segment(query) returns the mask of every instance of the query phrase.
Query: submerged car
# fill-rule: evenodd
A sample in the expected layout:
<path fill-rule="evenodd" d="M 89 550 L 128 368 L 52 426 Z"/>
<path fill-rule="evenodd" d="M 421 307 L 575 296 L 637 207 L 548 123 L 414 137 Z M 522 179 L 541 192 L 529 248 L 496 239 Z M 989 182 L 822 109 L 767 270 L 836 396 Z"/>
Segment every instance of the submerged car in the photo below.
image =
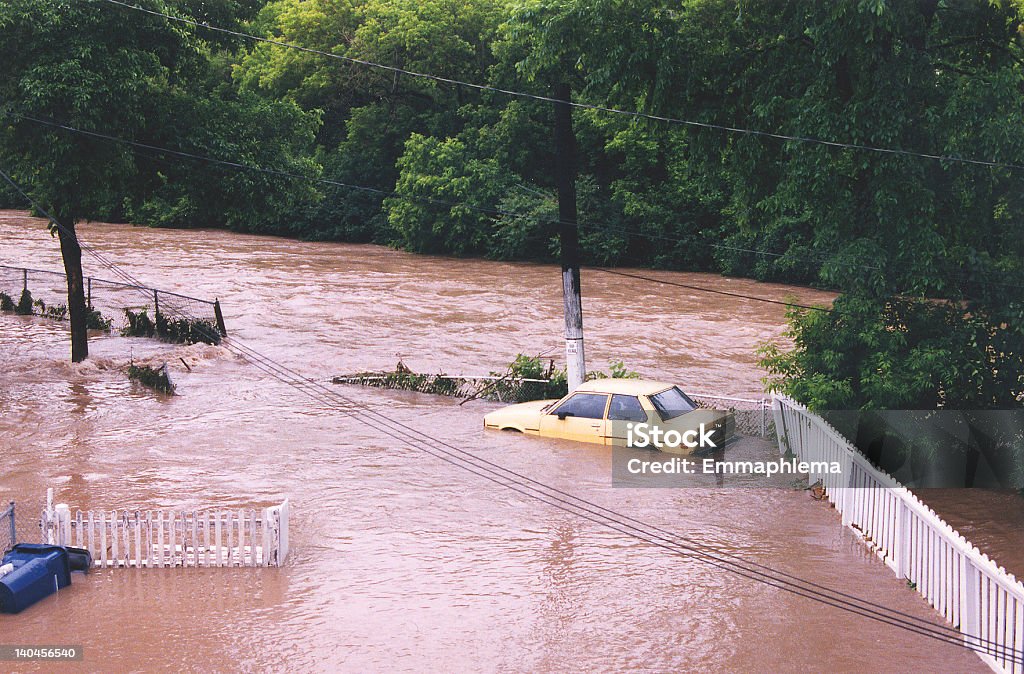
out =
<path fill-rule="evenodd" d="M 485 428 L 520 432 L 528 434 L 607 445 L 657 448 L 663 451 L 685 454 L 723 447 L 734 438 L 735 420 L 731 412 L 698 407 L 678 386 L 669 383 L 635 379 L 599 379 L 586 382 L 560 400 L 541 400 L 512 405 L 487 414 L 484 418 Z"/>

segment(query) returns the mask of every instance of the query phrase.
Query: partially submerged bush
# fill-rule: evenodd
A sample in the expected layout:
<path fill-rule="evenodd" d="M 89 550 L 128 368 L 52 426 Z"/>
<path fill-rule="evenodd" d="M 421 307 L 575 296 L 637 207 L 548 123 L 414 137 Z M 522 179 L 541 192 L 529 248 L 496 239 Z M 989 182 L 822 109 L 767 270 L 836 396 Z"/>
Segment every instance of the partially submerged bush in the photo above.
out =
<path fill-rule="evenodd" d="M 68 313 L 68 307 L 64 304 L 52 305 L 48 307 L 42 299 L 37 299 L 31 304 L 38 309 L 38 315 L 55 320 L 66 320 Z"/>
<path fill-rule="evenodd" d="M 26 289 L 22 294 L 19 302 L 15 304 L 12 297 L 0 291 L 0 311 L 9 312 L 14 312 L 20 315 L 31 315 L 37 312 L 40 316 L 56 320 L 68 320 L 69 312 L 67 305 L 63 303 L 49 306 L 41 299 L 33 300 L 30 292 Z M 86 310 L 86 328 L 92 330 L 101 330 L 110 332 L 112 321 L 104 317 L 101 312 L 90 306 Z M 33 307 L 39 310 L 34 311 Z"/>
<path fill-rule="evenodd" d="M 137 337 L 153 337 L 156 331 L 156 327 L 153 321 L 149 318 L 146 308 L 136 313 L 126 308 L 124 311 L 126 319 L 126 325 L 121 331 L 122 336 Z"/>
<path fill-rule="evenodd" d="M 33 315 L 33 301 L 32 296 L 29 290 L 25 288 L 22 293 L 19 301 L 15 309 L 15 313 L 19 315 Z"/>
<path fill-rule="evenodd" d="M 128 370 L 128 377 L 133 380 L 147 387 L 162 393 L 169 394 L 173 394 L 175 390 L 175 384 L 171 381 L 166 364 L 159 368 L 142 365 L 130 364 Z"/>
<path fill-rule="evenodd" d="M 122 335 L 127 336 L 150 337 L 156 336 L 165 341 L 184 344 L 203 343 L 215 345 L 219 344 L 222 338 L 218 328 L 213 322 L 201 319 L 184 318 L 168 319 L 161 313 L 157 313 L 154 320 L 150 319 L 146 308 L 137 313 L 125 308 L 127 324 L 122 330 Z"/>
<path fill-rule="evenodd" d="M 86 325 L 88 330 L 101 330 L 107 332 L 111 330 L 112 320 L 104 317 L 99 310 L 97 310 L 90 306 L 91 307 L 87 307 L 86 318 Z"/>
<path fill-rule="evenodd" d="M 209 321 L 189 318 L 168 319 L 158 312 L 156 316 L 156 331 L 161 338 L 167 341 L 184 344 L 201 343 L 217 345 L 221 342 L 221 335 L 216 325 Z"/>
<path fill-rule="evenodd" d="M 555 368 L 553 359 L 548 359 L 547 364 L 541 357 L 533 357 L 518 353 L 516 357 L 503 374 L 492 371 L 491 375 L 500 377 L 482 392 L 485 396 L 494 397 L 500 400 L 518 402 L 536 399 L 562 398 L 568 391 L 566 370 Z M 524 381 L 522 380 L 542 380 L 540 381 Z"/>

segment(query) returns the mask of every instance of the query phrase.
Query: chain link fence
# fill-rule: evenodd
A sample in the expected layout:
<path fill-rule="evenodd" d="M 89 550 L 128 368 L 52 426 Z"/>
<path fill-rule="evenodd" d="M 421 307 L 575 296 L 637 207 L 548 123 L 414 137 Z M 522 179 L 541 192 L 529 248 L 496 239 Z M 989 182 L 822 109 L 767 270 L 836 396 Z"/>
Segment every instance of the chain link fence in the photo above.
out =
<path fill-rule="evenodd" d="M 41 527 L 40 509 L 32 510 L 23 505 L 16 507 L 15 502 L 11 502 L 0 507 L 0 556 L 12 549 L 16 543 L 37 543 L 44 542 Z"/>
<path fill-rule="evenodd" d="M 732 411 L 736 422 L 736 432 L 742 435 L 766 438 L 775 438 L 775 428 L 770 399 L 748 399 L 699 393 L 687 395 L 701 407 Z"/>
<path fill-rule="evenodd" d="M 175 323 L 186 322 L 191 325 L 210 326 L 205 331 L 226 334 L 219 302 L 195 298 L 173 292 L 91 277 L 84 279 L 86 303 L 89 308 L 88 324 L 90 329 L 124 332 L 138 329 L 138 317 L 145 313 L 155 333 L 157 326 L 157 316 L 163 317 L 166 330 L 180 329 Z M 13 313 L 38 315 L 58 320 L 68 320 L 67 307 L 67 282 L 65 273 L 0 265 L 0 310 Z"/>

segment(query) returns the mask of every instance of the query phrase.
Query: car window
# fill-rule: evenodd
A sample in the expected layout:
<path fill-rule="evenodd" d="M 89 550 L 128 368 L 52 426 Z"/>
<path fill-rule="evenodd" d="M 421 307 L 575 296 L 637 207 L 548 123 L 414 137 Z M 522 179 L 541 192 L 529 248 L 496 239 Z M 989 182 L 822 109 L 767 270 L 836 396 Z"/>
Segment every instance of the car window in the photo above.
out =
<path fill-rule="evenodd" d="M 677 417 L 694 410 L 697 406 L 690 398 L 677 387 L 673 387 L 662 392 L 649 397 L 651 402 L 658 411 L 663 420 L 668 420 Z"/>
<path fill-rule="evenodd" d="M 602 419 L 604 415 L 608 394 L 577 393 L 553 410 L 552 414 L 572 416 L 581 418 Z"/>
<path fill-rule="evenodd" d="M 617 421 L 626 421 L 643 422 L 647 421 L 647 415 L 636 396 L 618 395 L 612 395 L 607 419 Z"/>

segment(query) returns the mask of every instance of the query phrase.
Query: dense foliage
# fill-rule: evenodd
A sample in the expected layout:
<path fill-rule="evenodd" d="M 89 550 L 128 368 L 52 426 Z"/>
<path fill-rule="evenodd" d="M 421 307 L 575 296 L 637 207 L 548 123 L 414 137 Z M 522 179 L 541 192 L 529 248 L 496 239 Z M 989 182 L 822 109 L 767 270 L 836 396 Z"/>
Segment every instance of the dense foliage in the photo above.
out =
<path fill-rule="evenodd" d="M 1020 292 L 1024 258 L 1022 170 L 866 150 L 868 146 L 1024 164 L 1024 4 L 1018 0 L 939 1 L 578 0 L 140 0 L 150 8 L 340 56 L 545 96 L 566 81 L 579 101 L 707 124 L 770 131 L 789 140 L 584 109 L 575 112 L 581 245 L 586 262 L 704 270 L 823 286 L 843 292 L 832 313 L 806 312 L 791 316 L 792 352 L 767 347 L 764 357 L 774 385 L 818 407 L 1019 406 L 1024 392 L 1024 306 Z M 545 260 L 557 255 L 551 104 L 377 69 L 268 42 L 254 42 L 97 2 L 15 0 L 0 6 L 2 129 L 0 157 L 47 204 L 69 201 L 71 214 L 171 226 L 217 227 L 308 238 L 382 242 L 418 252 Z M 61 132 L 19 118 L 24 113 L 152 145 L 276 171 L 271 175 Z M 846 148 L 798 141 L 797 137 L 836 140 Z"/>

